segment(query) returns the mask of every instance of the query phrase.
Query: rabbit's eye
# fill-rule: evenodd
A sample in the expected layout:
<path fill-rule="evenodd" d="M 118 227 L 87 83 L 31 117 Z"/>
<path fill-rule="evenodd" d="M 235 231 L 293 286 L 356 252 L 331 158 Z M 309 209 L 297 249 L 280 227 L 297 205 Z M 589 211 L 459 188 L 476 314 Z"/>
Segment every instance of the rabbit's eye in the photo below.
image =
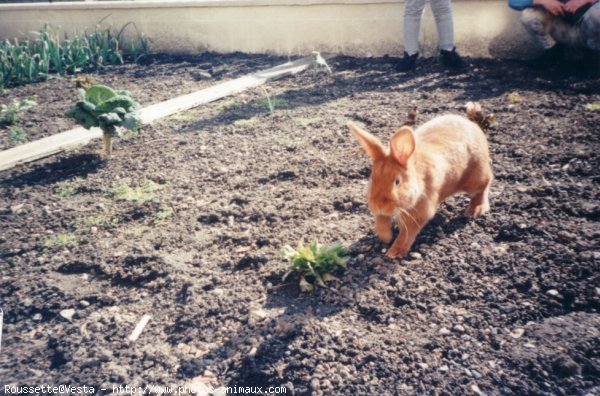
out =
<path fill-rule="evenodd" d="M 402 183 L 401 182 L 400 178 L 396 178 L 395 181 L 395 185 L 398 186 Z"/>

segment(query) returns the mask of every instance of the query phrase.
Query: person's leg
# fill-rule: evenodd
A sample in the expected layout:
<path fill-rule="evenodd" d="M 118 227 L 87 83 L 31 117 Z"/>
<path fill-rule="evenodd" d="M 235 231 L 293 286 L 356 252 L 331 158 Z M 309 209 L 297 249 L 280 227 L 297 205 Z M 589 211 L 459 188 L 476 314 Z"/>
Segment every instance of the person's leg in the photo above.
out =
<path fill-rule="evenodd" d="M 600 2 L 598 2 L 589 9 L 583 16 L 580 28 L 580 36 L 584 46 L 595 51 L 600 51 Z"/>
<path fill-rule="evenodd" d="M 580 34 L 583 44 L 586 48 L 586 52 L 584 60 L 585 66 L 591 78 L 600 78 L 600 1 L 590 8 L 583 16 L 580 28 Z"/>
<path fill-rule="evenodd" d="M 439 46 L 442 62 L 447 66 L 454 69 L 461 69 L 466 66 L 456 51 L 454 37 L 453 16 L 451 6 L 451 0 L 430 0 L 430 5 L 435 18 L 439 39 Z"/>
<path fill-rule="evenodd" d="M 551 67 L 562 61 L 563 55 L 561 46 L 558 44 L 564 44 L 570 46 L 577 46 L 581 44 L 581 40 L 578 28 L 565 22 L 561 18 L 553 16 L 549 12 L 542 8 L 526 8 L 521 14 L 521 21 L 526 30 L 532 35 L 534 39 L 544 50 L 542 55 L 530 62 L 530 66 L 541 69 Z"/>
<path fill-rule="evenodd" d="M 439 46 L 440 50 L 451 51 L 455 48 L 453 22 L 453 18 L 450 0 L 430 0 L 430 4 L 435 20 L 439 38 Z"/>
<path fill-rule="evenodd" d="M 526 30 L 533 36 L 534 40 L 540 44 L 545 51 L 552 48 L 556 45 L 556 41 L 550 33 L 553 23 L 553 18 L 551 14 L 545 10 L 540 8 L 527 8 L 521 12 L 521 21 Z"/>
<path fill-rule="evenodd" d="M 415 66 L 419 51 L 419 47 L 418 40 L 420 28 L 420 24 L 425 4 L 425 0 L 406 0 L 404 6 L 403 30 L 404 50 L 404 56 L 397 66 L 397 70 L 403 72 L 407 72 L 413 69 Z"/>
<path fill-rule="evenodd" d="M 404 52 L 410 55 L 418 54 L 419 50 L 418 40 L 420 28 L 420 24 L 425 4 L 425 0 L 406 0 L 404 7 L 403 28 Z"/>

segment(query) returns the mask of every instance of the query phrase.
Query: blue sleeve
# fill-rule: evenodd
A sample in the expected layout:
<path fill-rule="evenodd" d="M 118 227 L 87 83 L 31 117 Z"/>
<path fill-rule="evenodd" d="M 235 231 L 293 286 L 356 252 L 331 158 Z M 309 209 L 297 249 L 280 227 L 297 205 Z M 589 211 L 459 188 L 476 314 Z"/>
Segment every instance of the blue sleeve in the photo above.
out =
<path fill-rule="evenodd" d="M 533 0 L 508 0 L 508 5 L 512 8 L 519 11 L 529 7 L 533 7 Z"/>

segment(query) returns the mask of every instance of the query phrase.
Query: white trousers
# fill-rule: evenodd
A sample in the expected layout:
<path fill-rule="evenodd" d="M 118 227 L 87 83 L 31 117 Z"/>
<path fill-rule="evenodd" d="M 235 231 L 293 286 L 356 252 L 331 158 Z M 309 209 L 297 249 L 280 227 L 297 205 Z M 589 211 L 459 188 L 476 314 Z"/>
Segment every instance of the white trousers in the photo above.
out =
<path fill-rule="evenodd" d="M 420 24 L 425 4 L 425 0 L 405 0 L 403 35 L 404 35 L 404 51 L 411 55 L 419 52 L 419 47 L 418 40 L 420 28 Z M 442 50 L 451 50 L 455 47 L 454 36 L 453 19 L 450 0 L 430 0 L 430 6 L 435 18 L 439 39 L 439 48 Z"/>

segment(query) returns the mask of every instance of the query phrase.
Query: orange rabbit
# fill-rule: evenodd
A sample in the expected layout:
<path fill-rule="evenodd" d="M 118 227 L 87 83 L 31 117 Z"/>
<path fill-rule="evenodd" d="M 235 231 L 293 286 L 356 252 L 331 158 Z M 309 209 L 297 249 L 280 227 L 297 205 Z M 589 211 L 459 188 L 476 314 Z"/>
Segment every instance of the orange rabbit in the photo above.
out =
<path fill-rule="evenodd" d="M 392 219 L 396 217 L 400 230 L 400 234 L 386 253 L 390 257 L 402 256 L 407 253 L 419 232 L 435 214 L 440 203 L 448 197 L 460 192 L 465 192 L 472 198 L 466 212 L 467 216 L 474 217 L 481 215 L 490 209 L 488 195 L 493 176 L 490 163 L 487 139 L 479 126 L 464 117 L 456 115 L 444 115 L 429 121 L 414 131 L 411 127 L 405 126 L 396 131 L 390 141 L 388 149 L 374 136 L 351 122 L 347 123 L 350 129 L 372 159 L 372 168 L 368 196 L 368 207 L 375 217 L 375 232 L 381 240 L 387 243 L 392 240 Z"/>

